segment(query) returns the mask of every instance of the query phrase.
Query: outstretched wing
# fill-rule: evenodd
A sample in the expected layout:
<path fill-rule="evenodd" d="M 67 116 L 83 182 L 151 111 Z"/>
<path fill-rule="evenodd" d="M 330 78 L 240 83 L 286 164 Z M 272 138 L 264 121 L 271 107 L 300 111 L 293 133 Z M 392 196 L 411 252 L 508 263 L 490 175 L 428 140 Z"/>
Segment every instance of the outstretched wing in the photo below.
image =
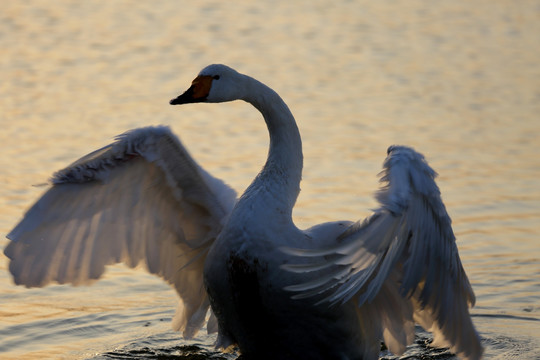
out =
<path fill-rule="evenodd" d="M 28 211 L 22 220 L 7 236 L 11 240 L 4 253 L 11 259 L 9 269 L 16 283 L 30 287 L 40 287 L 52 282 L 77 284 L 86 284 L 102 276 L 106 265 L 123 262 L 132 268 L 143 263 L 151 273 L 158 275 L 174 286 L 182 300 L 176 315 L 174 326 L 188 337 L 193 336 L 204 322 L 209 305 L 202 279 L 203 266 L 207 251 L 220 231 L 236 200 L 236 193 L 221 181 L 212 177 L 196 164 L 177 138 L 165 127 L 148 127 L 134 130 L 119 136 L 115 142 L 82 158 L 52 177 L 52 186 Z"/>
<path fill-rule="evenodd" d="M 370 306 L 379 294 L 384 284 L 389 281 L 398 282 L 402 301 L 412 302 L 415 320 L 428 330 L 435 332 L 435 345 L 448 346 L 463 357 L 480 358 L 482 349 L 470 318 L 468 307 L 474 305 L 475 297 L 460 260 L 450 220 L 440 196 L 440 192 L 434 180 L 436 174 L 429 166 L 422 155 L 407 147 L 393 146 L 388 149 L 388 156 L 384 163 L 381 181 L 385 183 L 376 196 L 381 205 L 368 219 L 354 224 L 339 237 L 337 245 L 329 249 L 313 250 L 287 249 L 290 254 L 317 259 L 309 264 L 286 266 L 288 270 L 301 273 L 317 271 L 316 280 L 288 287 L 292 291 L 299 292 L 293 297 L 300 298 L 316 296 L 323 299 L 318 303 L 328 302 L 332 304 L 343 303 L 353 299 L 360 305 Z M 393 273 L 400 274 L 395 281 L 389 277 Z"/>

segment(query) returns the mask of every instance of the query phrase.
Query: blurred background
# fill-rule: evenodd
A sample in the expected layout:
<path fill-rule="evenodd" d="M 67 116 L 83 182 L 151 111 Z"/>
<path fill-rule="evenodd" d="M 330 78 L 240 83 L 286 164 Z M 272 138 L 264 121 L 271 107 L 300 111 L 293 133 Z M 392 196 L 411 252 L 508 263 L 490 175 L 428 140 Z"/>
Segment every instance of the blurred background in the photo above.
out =
<path fill-rule="evenodd" d="M 408 144 L 423 153 L 439 174 L 438 182 L 457 234 L 461 257 L 477 296 L 477 305 L 471 312 L 487 349 L 486 358 L 532 359 L 540 356 L 540 148 L 540 0 L 421 1 L 315 1 L 108 1 L 29 0 L 5 2 L 0 13 L 0 169 L 0 249 L 9 241 L 3 238 L 41 194 L 50 175 L 85 154 L 111 142 L 117 134 L 136 127 L 161 124 L 169 125 L 203 167 L 241 192 L 260 169 L 267 153 L 268 135 L 260 114 L 243 102 L 170 107 L 167 101 L 185 90 L 200 70 L 209 63 L 225 63 L 268 84 L 282 96 L 294 113 L 303 136 L 305 163 L 302 191 L 294 215 L 300 228 L 329 220 L 355 220 L 365 217 L 376 204 L 372 196 L 378 185 L 378 175 L 389 144 Z M 176 302 L 176 294 L 159 279 L 121 265 L 112 267 L 104 279 L 91 287 L 51 286 L 40 290 L 15 287 L 7 270 L 8 260 L 0 254 L 0 358 L 152 358 L 153 354 L 174 358 L 219 358 L 211 347 L 214 337 L 203 334 L 189 343 L 169 329 Z M 404 357 L 440 358 L 441 354 L 416 344 Z"/>

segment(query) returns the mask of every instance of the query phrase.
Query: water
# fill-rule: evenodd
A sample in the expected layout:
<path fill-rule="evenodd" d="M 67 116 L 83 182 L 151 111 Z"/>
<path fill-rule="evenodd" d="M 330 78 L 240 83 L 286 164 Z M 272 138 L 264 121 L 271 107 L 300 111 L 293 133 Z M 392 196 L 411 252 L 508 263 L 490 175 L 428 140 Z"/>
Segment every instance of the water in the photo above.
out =
<path fill-rule="evenodd" d="M 168 123 L 203 166 L 241 192 L 263 164 L 269 137 L 257 111 L 245 103 L 168 107 L 168 100 L 186 88 L 202 66 L 215 62 L 226 63 L 267 83 L 282 95 L 297 118 L 304 142 L 305 167 L 302 191 L 294 214 L 297 223 L 304 227 L 327 220 L 364 218 L 375 205 L 372 195 L 388 144 L 408 144 L 423 152 L 440 175 L 438 181 L 457 233 L 461 257 L 478 299 L 472 315 L 486 347 L 486 359 L 531 359 L 540 357 L 540 154 L 538 140 L 540 133 L 540 1 L 327 1 L 221 2 L 217 1 L 93 2 L 29 0 L 24 2 L 4 2 L 0 16 L 0 121 L 3 129 L 0 139 L 0 234 L 8 233 L 31 203 L 46 189 L 42 185 L 52 173 L 85 154 L 110 142 L 115 135 L 133 127 Z M 104 279 L 89 287 L 52 286 L 42 289 L 27 289 L 14 286 L 7 272 L 7 258 L 0 258 L 0 357 L 8 359 L 60 358 L 91 359 L 127 358 L 234 359 L 236 354 L 221 355 L 212 350 L 213 337 L 202 333 L 193 341 L 186 341 L 169 329 L 177 299 L 173 291 L 154 276 L 119 265 L 110 268 Z M 452 359 L 451 354 L 427 348 L 428 334 L 422 333 L 404 358 Z"/>

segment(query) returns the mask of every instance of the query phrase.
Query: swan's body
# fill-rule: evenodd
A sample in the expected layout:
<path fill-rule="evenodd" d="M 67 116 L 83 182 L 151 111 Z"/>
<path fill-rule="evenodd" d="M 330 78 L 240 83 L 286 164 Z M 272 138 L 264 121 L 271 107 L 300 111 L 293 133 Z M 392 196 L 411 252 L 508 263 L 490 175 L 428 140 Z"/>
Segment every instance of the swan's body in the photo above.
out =
<path fill-rule="evenodd" d="M 390 148 L 385 168 L 387 186 L 380 193 L 381 208 L 365 222 L 339 222 L 322 224 L 302 232 L 292 222 L 292 210 L 298 195 L 302 168 L 302 149 L 299 131 L 288 107 L 274 91 L 256 80 L 222 65 L 211 65 L 203 70 L 184 94 L 172 100 L 171 104 L 246 100 L 262 112 L 270 133 L 270 149 L 265 167 L 237 201 L 232 190 L 197 165 L 167 128 L 144 128 L 125 134 L 115 143 L 85 157 L 55 175 L 52 188 L 30 210 L 8 237 L 13 240 L 5 251 L 16 283 L 41 287 L 52 281 L 63 283 L 84 283 L 101 276 L 105 265 L 122 261 L 133 267 L 142 261 L 149 270 L 174 285 L 182 300 L 173 324 L 189 338 L 204 324 L 210 304 L 213 313 L 208 322 L 209 331 L 218 330 L 218 348 L 237 344 L 246 359 L 377 359 L 382 339 L 393 352 L 401 353 L 414 337 L 414 320 L 434 333 L 439 345 L 448 345 L 463 358 L 478 359 L 483 351 L 469 316 L 468 306 L 474 303 L 474 295 L 461 265 L 449 220 L 433 180 L 434 174 L 417 152 L 403 147 Z"/>

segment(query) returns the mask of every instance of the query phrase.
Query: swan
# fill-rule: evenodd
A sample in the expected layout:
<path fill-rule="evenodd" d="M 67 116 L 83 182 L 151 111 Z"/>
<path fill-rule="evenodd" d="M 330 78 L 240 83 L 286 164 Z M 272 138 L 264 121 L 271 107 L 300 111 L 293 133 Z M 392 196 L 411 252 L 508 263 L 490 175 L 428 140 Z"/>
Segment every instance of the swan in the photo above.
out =
<path fill-rule="evenodd" d="M 172 324 L 186 338 L 192 338 L 206 322 L 208 332 L 217 332 L 216 348 L 224 349 L 237 345 L 244 359 L 375 359 L 379 356 L 382 340 L 393 353 L 401 354 L 414 339 L 415 323 L 434 333 L 434 346 L 446 346 L 463 359 L 479 359 L 483 349 L 469 314 L 469 307 L 474 305 L 475 297 L 460 260 L 449 218 L 434 179 L 436 175 L 422 155 L 407 146 L 391 146 L 383 166 L 382 186 L 377 195 L 380 206 L 364 221 L 340 221 L 320 224 L 305 230 L 297 228 L 292 219 L 292 209 L 299 194 L 303 160 L 301 138 L 292 113 L 277 93 L 264 84 L 225 65 L 214 64 L 204 68 L 184 93 L 169 102 L 173 105 L 204 102 L 210 104 L 244 99 L 260 111 L 267 125 L 270 137 L 268 157 L 262 169 L 239 199 L 234 190 L 199 166 L 168 127 L 161 126 L 136 129 L 118 136 L 113 143 L 85 156 L 53 175 L 50 187 L 8 235 L 11 241 L 5 249 L 14 283 L 31 287 L 41 287 L 51 283 L 88 284 L 102 276 L 107 265 L 122 262 L 131 267 L 141 265 L 173 286 L 181 299 Z"/>

